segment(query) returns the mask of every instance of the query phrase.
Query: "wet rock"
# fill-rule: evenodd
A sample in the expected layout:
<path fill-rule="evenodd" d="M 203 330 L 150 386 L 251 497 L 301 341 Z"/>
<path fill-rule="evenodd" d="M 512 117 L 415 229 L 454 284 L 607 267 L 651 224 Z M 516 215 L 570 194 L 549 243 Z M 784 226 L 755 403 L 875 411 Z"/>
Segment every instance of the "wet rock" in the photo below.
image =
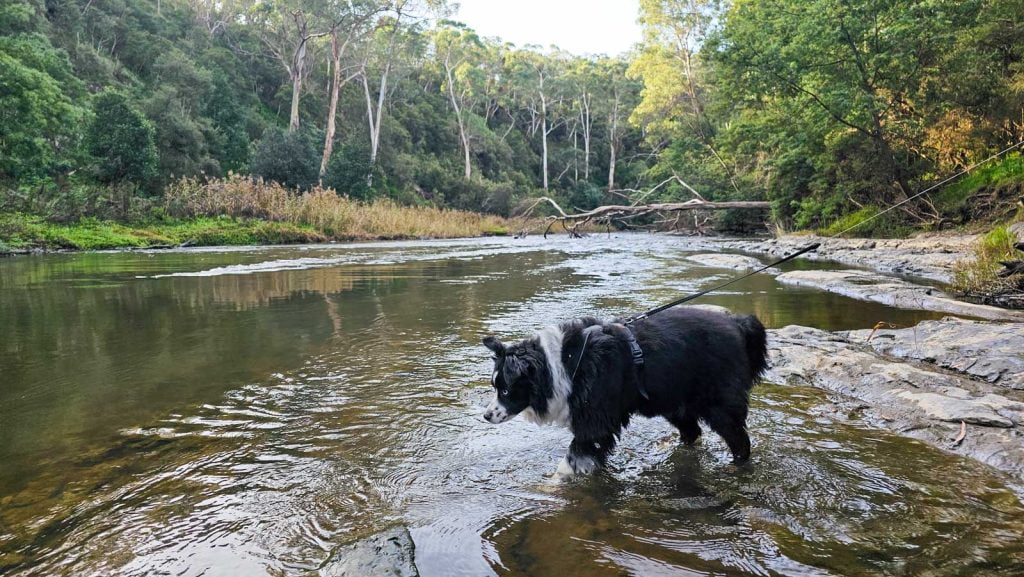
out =
<path fill-rule="evenodd" d="M 790 326 L 770 331 L 769 348 L 773 367 L 766 380 L 779 384 L 796 384 L 817 387 L 839 395 L 836 405 L 837 418 L 845 418 L 849 405 L 855 404 L 858 416 L 873 424 L 977 460 L 1024 479 L 1024 392 L 997 387 L 986 381 L 967 374 L 948 371 L 934 364 L 909 362 L 882 354 L 864 341 L 864 331 L 834 333 L 806 327 Z M 966 423 L 967 435 L 959 444 L 953 442 L 959 432 L 961 422 Z M 1000 332 L 1002 326 L 991 323 L 973 323 Z"/>
<path fill-rule="evenodd" d="M 1009 310 L 991 306 L 964 302 L 956 300 L 935 288 L 914 284 L 904 280 L 859 270 L 840 270 L 838 271 L 793 271 L 782 274 L 777 277 L 778 282 L 789 285 L 812 287 L 857 299 L 876 302 L 899 308 L 937 311 L 992 320 L 1011 320 L 1024 321 L 1024 312 Z"/>
<path fill-rule="evenodd" d="M 701 249 L 720 250 L 736 250 L 780 258 L 813 243 L 822 243 L 820 248 L 801 257 L 808 260 L 831 261 L 853 266 L 863 267 L 881 272 L 913 276 L 946 283 L 953 279 L 953 267 L 956 263 L 973 259 L 973 247 L 978 238 L 976 235 L 922 235 L 911 239 L 833 239 L 814 236 L 791 236 L 767 239 L 712 239 L 691 241 Z"/>
<path fill-rule="evenodd" d="M 1018 323 L 995 324 L 951 318 L 923 322 L 912 328 L 898 329 L 880 329 L 872 336 L 870 330 L 851 331 L 847 334 L 853 342 L 866 342 L 871 335 L 870 345 L 875 351 L 891 357 L 918 360 L 1011 389 L 1024 390 L 1024 324 Z"/>
<path fill-rule="evenodd" d="M 756 258 L 744 255 L 721 253 L 709 253 L 688 256 L 687 260 L 709 267 L 739 270 L 755 270 L 761 268 L 765 264 Z M 776 274 L 779 272 L 775 269 L 768 269 L 764 272 L 771 274 Z"/>
<path fill-rule="evenodd" d="M 350 544 L 338 547 L 320 569 L 318 573 L 321 577 L 418 577 L 419 574 L 414 562 L 414 544 L 407 528 L 399 527 Z"/>

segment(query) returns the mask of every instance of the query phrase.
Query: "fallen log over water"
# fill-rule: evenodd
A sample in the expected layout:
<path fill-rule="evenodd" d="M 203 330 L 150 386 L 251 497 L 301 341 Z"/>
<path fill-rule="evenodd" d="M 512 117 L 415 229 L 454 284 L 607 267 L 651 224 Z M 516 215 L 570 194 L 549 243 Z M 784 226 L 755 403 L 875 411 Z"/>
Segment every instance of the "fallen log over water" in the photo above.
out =
<path fill-rule="evenodd" d="M 544 233 L 545 238 L 556 223 L 561 223 L 571 237 L 578 238 L 582 236 L 578 228 L 592 222 L 610 224 L 614 222 L 623 223 L 630 219 L 655 214 L 663 217 L 662 222 L 669 222 L 665 215 L 669 213 L 681 213 L 685 211 L 739 209 L 768 209 L 771 205 L 765 201 L 729 201 L 717 202 L 698 199 L 675 203 L 660 203 L 600 206 L 591 210 L 573 214 L 567 213 L 552 199 L 546 196 L 538 198 L 520 214 L 526 220 L 538 206 L 544 203 L 550 204 L 559 214 L 545 217 L 546 227 Z"/>

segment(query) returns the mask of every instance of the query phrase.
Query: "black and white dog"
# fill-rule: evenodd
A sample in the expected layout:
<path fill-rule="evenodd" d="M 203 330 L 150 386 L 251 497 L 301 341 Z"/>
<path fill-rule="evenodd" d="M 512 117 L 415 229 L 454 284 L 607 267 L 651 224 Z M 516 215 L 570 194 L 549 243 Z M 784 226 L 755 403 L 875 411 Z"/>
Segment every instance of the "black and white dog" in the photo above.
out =
<path fill-rule="evenodd" d="M 700 420 L 724 439 L 737 462 L 750 456 L 750 441 L 746 431 L 749 391 L 767 366 L 765 327 L 753 316 L 736 316 L 695 308 L 675 308 L 629 326 L 588 317 L 545 328 L 532 337 L 514 345 L 506 345 L 491 335 L 482 341 L 494 354 L 492 384 L 497 395 L 484 414 L 484 419 L 497 425 L 520 414 L 538 424 L 556 424 L 568 427 L 575 434 L 566 457 L 558 466 L 558 475 L 587 474 L 602 466 L 633 414 L 664 417 L 679 430 L 683 443 L 693 444 L 701 434 Z M 634 337 L 643 353 L 643 369 L 634 362 L 630 342 Z"/>

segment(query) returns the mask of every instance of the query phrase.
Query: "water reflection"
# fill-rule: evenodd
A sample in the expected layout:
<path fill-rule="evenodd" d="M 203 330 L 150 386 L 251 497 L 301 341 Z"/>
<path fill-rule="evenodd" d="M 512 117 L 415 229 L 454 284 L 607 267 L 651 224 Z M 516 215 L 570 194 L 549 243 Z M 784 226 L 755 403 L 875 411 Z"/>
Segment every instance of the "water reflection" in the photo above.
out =
<path fill-rule="evenodd" d="M 497 428 L 479 419 L 489 361 L 478 340 L 489 331 L 519 336 L 552 319 L 638 309 L 719 282 L 735 273 L 686 262 L 686 239 L 628 236 L 569 242 L 491 240 L 134 254 L 61 255 L 0 261 L 0 460 L 0 572 L 13 574 L 144 575 L 307 574 L 339 543 L 398 522 L 411 524 L 423 575 L 550 574 L 883 574 L 972 572 L 1011 575 L 1021 559 L 1022 514 L 1017 497 L 994 476 L 915 443 L 835 424 L 819 408 L 826 400 L 811 391 L 761 387 L 753 418 L 758 457 L 751 467 L 734 471 L 716 439 L 693 451 L 678 448 L 667 424 L 642 420 L 628 432 L 607 476 L 568 486 L 553 486 L 545 480 L 568 442 L 567 432 L 514 421 Z M 798 323 L 829 328 L 861 328 L 882 320 L 902 325 L 933 317 L 808 290 L 781 289 L 770 276 L 755 276 L 705 301 L 757 314 L 770 326 Z"/>

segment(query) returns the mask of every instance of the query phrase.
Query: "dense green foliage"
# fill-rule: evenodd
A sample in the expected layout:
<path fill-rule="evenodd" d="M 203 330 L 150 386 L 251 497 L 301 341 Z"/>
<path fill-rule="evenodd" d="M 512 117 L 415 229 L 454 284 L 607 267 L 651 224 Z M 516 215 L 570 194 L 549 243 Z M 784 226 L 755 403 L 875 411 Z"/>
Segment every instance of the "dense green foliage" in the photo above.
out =
<path fill-rule="evenodd" d="M 959 0 L 736 0 L 730 3 L 708 0 L 642 0 L 641 5 L 648 38 L 632 69 L 645 79 L 644 97 L 633 118 L 650 126 L 648 136 L 665 148 L 652 171 L 689 173 L 704 188 L 769 199 L 782 226 L 801 228 L 831 226 L 845 215 L 868 207 L 892 206 L 938 180 L 1024 138 L 1024 3 L 1020 0 L 965 1 Z M 957 216 L 957 206 L 937 206 L 930 196 L 903 205 L 889 219 L 892 224 L 934 224 Z"/>
<path fill-rule="evenodd" d="M 305 191 L 320 182 L 356 199 L 390 198 L 401 202 L 509 214 L 524 197 L 546 194 L 577 210 L 624 200 L 615 189 L 659 189 L 646 200 L 688 200 L 693 194 L 678 178 L 710 200 L 769 199 L 781 226 L 839 230 L 876 207 L 890 206 L 950 173 L 1024 138 L 1024 0 L 640 0 L 644 40 L 631 55 L 583 57 L 504 44 L 445 19 L 451 12 L 442 0 L 13 0 L 0 6 L 0 210 L 17 210 L 70 220 L 86 216 L 129 218 L 146 207 L 137 197 L 158 197 L 175 180 L 249 174 Z M 965 182 L 953 191 L 906 204 L 877 227 L 879 235 L 915 225 L 971 219 L 964 206 L 979 188 L 1020 181 L 1020 170 L 1005 170 L 1002 178 Z M 723 222 L 737 224 L 740 215 L 727 215 Z"/>

